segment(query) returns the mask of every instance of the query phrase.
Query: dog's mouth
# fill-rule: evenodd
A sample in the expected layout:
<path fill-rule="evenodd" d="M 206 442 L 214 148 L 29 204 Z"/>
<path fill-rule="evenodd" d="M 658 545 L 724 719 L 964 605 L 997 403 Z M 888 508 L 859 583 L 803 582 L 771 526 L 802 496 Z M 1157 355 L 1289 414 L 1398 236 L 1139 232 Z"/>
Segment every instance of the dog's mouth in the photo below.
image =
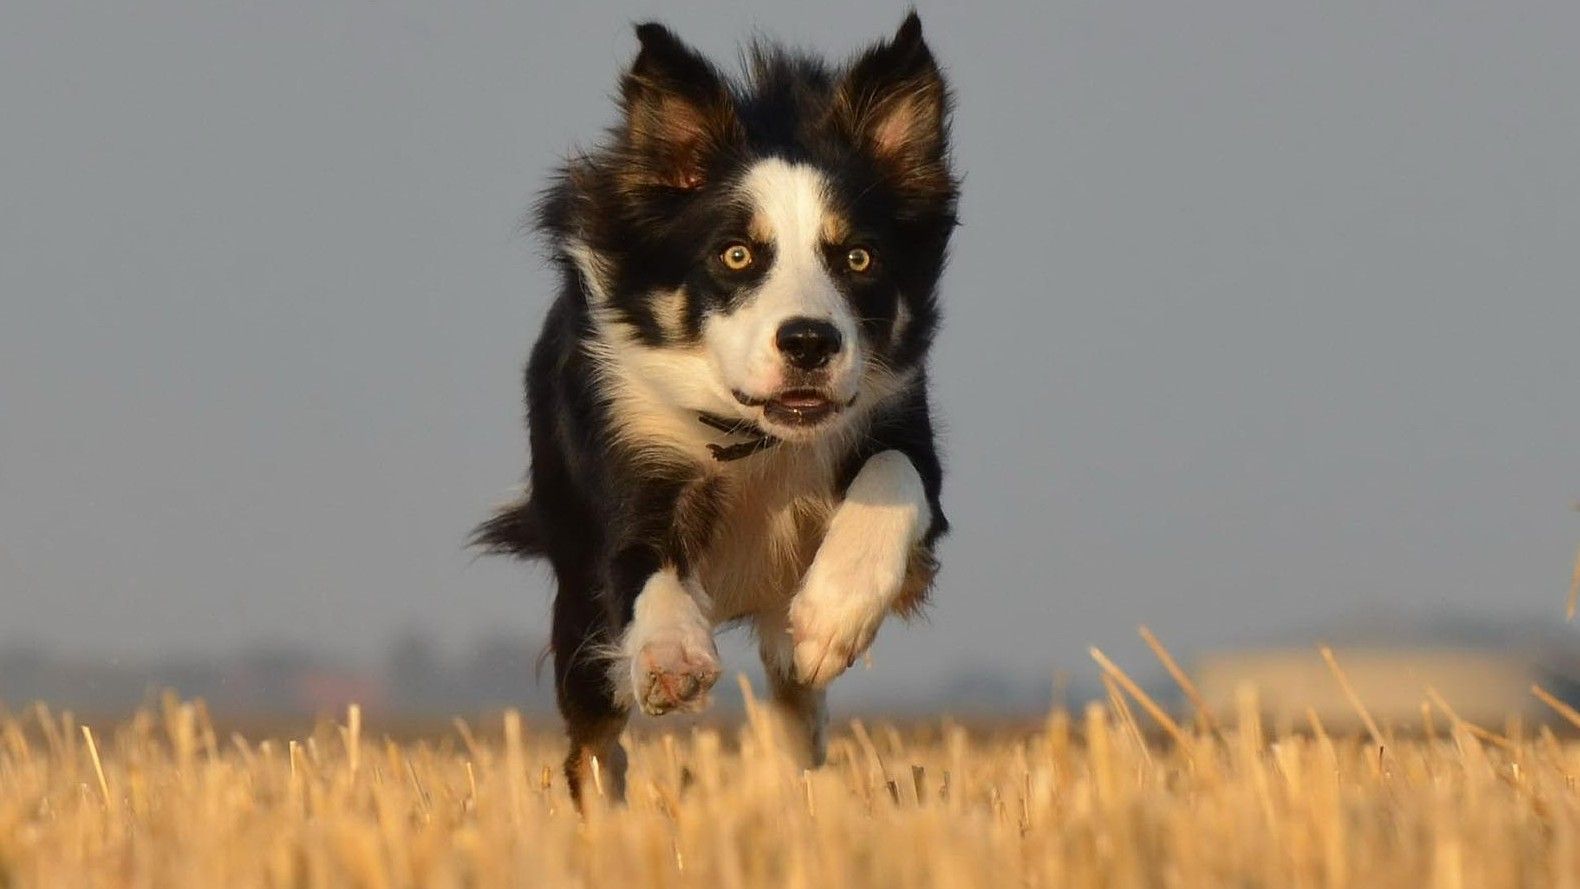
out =
<path fill-rule="evenodd" d="M 746 406 L 762 408 L 764 421 L 778 426 L 809 429 L 820 425 L 837 415 L 847 404 L 836 400 L 823 390 L 808 388 L 791 388 L 779 392 L 767 398 L 754 398 L 738 391 L 733 393 L 737 401 Z"/>
<path fill-rule="evenodd" d="M 746 436 L 747 440 L 731 444 L 709 443 L 708 447 L 715 459 L 721 462 L 735 461 L 775 446 L 784 440 L 806 439 L 817 435 L 813 430 L 856 402 L 857 395 L 842 403 L 821 390 L 808 388 L 790 388 L 767 398 L 755 398 L 737 390 L 731 390 L 735 400 L 744 406 L 762 409 L 763 426 L 744 419 L 734 419 L 704 412 L 697 416 L 702 424 L 731 436 Z"/>
<path fill-rule="evenodd" d="M 763 404 L 764 417 L 767 421 L 786 426 L 813 427 L 821 424 L 839 412 L 841 406 L 822 393 L 814 390 L 799 389 L 783 392 Z"/>

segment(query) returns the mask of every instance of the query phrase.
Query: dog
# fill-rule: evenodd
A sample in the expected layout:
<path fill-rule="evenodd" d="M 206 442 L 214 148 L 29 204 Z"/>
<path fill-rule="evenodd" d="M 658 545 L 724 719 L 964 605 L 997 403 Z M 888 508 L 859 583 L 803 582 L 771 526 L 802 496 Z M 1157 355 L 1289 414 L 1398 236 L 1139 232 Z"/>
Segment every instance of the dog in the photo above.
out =
<path fill-rule="evenodd" d="M 714 629 L 737 622 L 754 627 L 783 738 L 809 768 L 825 758 L 825 687 L 867 649 L 886 615 L 912 616 L 921 608 L 936 570 L 934 544 L 948 527 L 939 501 L 942 474 L 928 398 L 927 357 L 941 317 L 936 293 L 957 216 L 959 187 L 949 148 L 950 92 L 913 11 L 893 35 L 838 66 L 764 42 L 745 50 L 742 77 L 731 79 L 660 23 L 637 25 L 639 51 L 619 82 L 620 119 L 599 147 L 567 160 L 540 201 L 536 218 L 561 281 L 524 373 L 530 460 L 525 496 L 498 511 L 475 531 L 474 542 L 489 551 L 548 561 L 557 581 L 550 643 L 558 701 L 571 745 L 564 773 L 578 803 L 596 766 L 603 793 L 622 797 L 626 759 L 619 738 L 632 707 L 653 715 L 701 708 L 720 671 Z"/>

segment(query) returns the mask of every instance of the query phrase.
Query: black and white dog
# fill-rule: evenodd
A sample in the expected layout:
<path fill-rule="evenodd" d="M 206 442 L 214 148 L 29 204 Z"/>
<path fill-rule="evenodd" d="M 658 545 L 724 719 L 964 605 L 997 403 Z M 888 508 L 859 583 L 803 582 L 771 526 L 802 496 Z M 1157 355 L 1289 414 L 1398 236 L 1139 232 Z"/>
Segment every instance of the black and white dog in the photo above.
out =
<path fill-rule="evenodd" d="M 947 526 L 939 505 L 941 472 L 928 405 L 925 361 L 939 317 L 935 293 L 956 219 L 957 189 L 948 148 L 949 92 L 912 13 L 893 36 L 839 68 L 768 45 L 750 48 L 741 82 L 730 81 L 661 24 L 637 26 L 640 51 L 619 85 L 623 116 L 600 148 L 566 163 L 542 202 L 538 218 L 564 279 L 525 372 L 530 451 L 529 494 L 479 527 L 476 542 L 495 551 L 549 560 L 558 581 L 551 642 L 558 699 L 572 743 L 566 773 L 577 798 L 596 757 L 606 792 L 622 792 L 625 757 L 618 738 L 632 704 L 651 714 L 701 707 L 720 670 L 713 632 L 720 624 L 748 620 L 756 629 L 776 711 L 809 765 L 824 757 L 824 688 L 868 647 L 885 615 L 918 610 L 936 570 L 931 547 Z"/>

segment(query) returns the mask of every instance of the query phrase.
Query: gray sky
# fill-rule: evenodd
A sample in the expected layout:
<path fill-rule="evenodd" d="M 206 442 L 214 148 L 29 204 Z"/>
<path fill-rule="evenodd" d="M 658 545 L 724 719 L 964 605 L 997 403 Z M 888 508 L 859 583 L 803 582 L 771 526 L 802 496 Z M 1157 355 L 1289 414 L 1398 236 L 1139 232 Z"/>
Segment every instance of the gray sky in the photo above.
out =
<path fill-rule="evenodd" d="M 946 506 L 954 523 L 931 624 L 886 631 L 858 688 L 914 688 L 965 662 L 1036 675 L 1056 666 L 1085 670 L 1088 643 L 1139 659 L 1133 626 L 1145 621 L 1182 649 L 1377 611 L 1558 618 L 1580 522 L 1568 505 L 1580 491 L 1580 4 L 1552 3 L 1094 3 L 922 4 L 925 29 L 958 90 L 957 149 L 967 183 L 934 373 L 949 457 Z M 404 627 L 428 627 L 451 645 L 488 628 L 540 629 L 546 620 L 545 572 L 462 552 L 463 536 L 523 471 L 518 372 L 551 291 L 549 272 L 514 225 L 558 156 L 611 121 L 614 76 L 635 50 L 628 22 L 657 16 L 722 61 L 755 29 L 840 55 L 893 30 L 903 7 L 827 2 L 618 4 L 300 3 L 8 3 L 0 56 L 0 641 L 32 640 L 75 652 L 217 651 L 265 637 L 374 653 Z"/>

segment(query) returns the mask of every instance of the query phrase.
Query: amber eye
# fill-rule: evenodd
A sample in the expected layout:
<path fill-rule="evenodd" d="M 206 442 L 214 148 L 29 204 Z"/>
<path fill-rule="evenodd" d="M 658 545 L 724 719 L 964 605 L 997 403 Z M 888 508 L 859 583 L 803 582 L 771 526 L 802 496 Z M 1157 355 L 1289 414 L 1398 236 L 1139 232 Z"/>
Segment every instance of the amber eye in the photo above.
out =
<path fill-rule="evenodd" d="M 726 268 L 732 271 L 743 271 L 751 267 L 754 261 L 750 248 L 744 244 L 738 243 L 733 243 L 726 246 L 720 254 L 720 259 Z"/>
<path fill-rule="evenodd" d="M 854 273 L 864 273 L 871 268 L 873 261 L 872 253 L 865 248 L 857 247 L 849 250 L 846 256 L 847 267 Z"/>

